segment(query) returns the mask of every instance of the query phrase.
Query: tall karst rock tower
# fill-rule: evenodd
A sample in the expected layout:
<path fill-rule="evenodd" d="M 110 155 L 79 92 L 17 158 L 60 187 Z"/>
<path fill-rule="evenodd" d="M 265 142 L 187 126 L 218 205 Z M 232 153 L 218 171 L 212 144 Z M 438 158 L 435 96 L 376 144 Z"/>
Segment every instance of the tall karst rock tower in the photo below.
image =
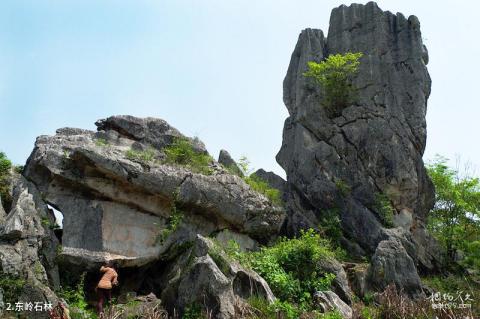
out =
<path fill-rule="evenodd" d="M 422 157 L 426 144 L 426 124 L 425 117 L 431 82 L 427 69 L 428 53 L 422 42 L 419 20 L 414 16 L 406 18 L 400 13 L 383 12 L 374 2 L 365 5 L 355 4 L 335 8 L 331 14 L 328 38 L 321 30 L 307 29 L 301 32 L 284 81 L 284 102 L 290 115 L 285 122 L 282 147 L 277 156 L 277 160 L 287 173 L 289 217 L 285 229 L 290 234 L 306 227 L 316 227 L 326 213 L 335 210 L 340 214 L 343 236 L 342 241 L 351 254 L 373 256 L 370 270 L 371 284 L 380 288 L 392 281 L 413 295 L 421 292 L 417 270 L 428 271 L 438 267 L 438 250 L 434 242 L 424 230 L 426 216 L 434 201 L 434 188 L 426 173 Z M 362 51 L 358 76 L 353 80 L 358 92 L 356 103 L 345 108 L 339 117 L 329 116 L 322 105 L 322 92 L 312 81 L 304 76 L 308 61 L 321 61 L 331 54 Z M 393 224 L 385 221 L 385 215 L 389 205 L 393 208 Z"/>

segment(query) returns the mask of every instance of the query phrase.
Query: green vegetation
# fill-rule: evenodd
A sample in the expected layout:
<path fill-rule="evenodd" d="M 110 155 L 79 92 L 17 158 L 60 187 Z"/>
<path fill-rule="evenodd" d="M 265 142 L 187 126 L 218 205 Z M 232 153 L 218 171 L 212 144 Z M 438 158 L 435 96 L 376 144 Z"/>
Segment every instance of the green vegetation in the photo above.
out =
<path fill-rule="evenodd" d="M 437 239 L 446 250 L 446 261 L 448 265 L 453 265 L 457 259 L 458 253 L 465 256 L 458 262 L 463 266 L 473 268 L 480 275 L 480 182 L 479 178 L 466 175 L 462 176 L 459 171 L 448 166 L 448 160 L 442 157 L 438 156 L 427 165 L 427 171 L 435 186 L 436 191 L 434 208 L 430 213 L 427 226 L 430 231 Z"/>
<path fill-rule="evenodd" d="M 341 115 L 341 111 L 352 103 L 354 99 L 356 91 L 352 84 L 353 77 L 358 73 L 359 60 L 363 54 L 361 53 L 353 53 L 349 52 L 344 54 L 337 54 L 328 56 L 327 59 L 319 63 L 312 61 L 308 62 L 308 70 L 304 74 L 305 77 L 313 78 L 316 83 L 323 89 L 324 105 L 326 111 L 329 116 L 334 117 Z"/>
<path fill-rule="evenodd" d="M 386 227 L 393 227 L 393 221 L 394 209 L 387 195 L 386 195 L 382 193 L 377 193 L 375 197 L 375 199 L 374 208 L 383 223 Z"/>
<path fill-rule="evenodd" d="M 204 314 L 202 312 L 202 307 L 197 303 L 192 303 L 194 304 L 187 305 L 184 310 L 184 315 L 183 313 L 182 319 L 200 319 L 205 318 Z"/>
<path fill-rule="evenodd" d="M 178 196 L 178 190 L 173 193 L 173 205 L 171 209 L 171 213 L 167 221 L 165 228 L 161 230 L 160 234 L 156 237 L 156 244 L 163 244 L 168 237 L 174 232 L 175 232 L 182 221 L 184 217 L 184 212 L 177 206 L 179 206 L 177 198 Z"/>
<path fill-rule="evenodd" d="M 85 299 L 84 285 L 86 273 L 85 271 L 80 277 L 80 279 L 76 285 L 72 287 L 62 287 L 61 290 L 57 291 L 57 295 L 62 298 L 66 301 L 69 307 L 70 311 L 70 315 L 72 319 L 79 319 L 90 318 L 92 319 L 97 318 L 95 312 L 88 308 L 88 305 Z"/>
<path fill-rule="evenodd" d="M 95 142 L 96 146 L 103 147 L 108 146 L 109 144 L 107 140 L 103 138 L 99 138 L 95 140 Z"/>
<path fill-rule="evenodd" d="M 335 183 L 336 187 L 343 197 L 347 196 L 351 194 L 351 188 L 344 180 L 340 179 L 338 180 L 336 180 Z"/>
<path fill-rule="evenodd" d="M 334 278 L 334 274 L 319 272 L 318 263 L 325 259 L 334 257 L 334 253 L 331 248 L 329 242 L 322 238 L 311 229 L 306 231 L 302 231 L 300 237 L 291 239 L 282 238 L 274 245 L 270 247 L 264 247 L 255 252 L 241 252 L 230 243 L 225 252 L 231 257 L 235 259 L 245 266 L 254 270 L 262 276 L 268 283 L 274 294 L 279 300 L 278 307 L 282 306 L 285 313 L 294 313 L 311 310 L 313 306 L 313 295 L 315 291 L 321 291 L 329 289 Z M 287 318 L 296 318 L 295 315 Z"/>
<path fill-rule="evenodd" d="M 11 175 L 10 171 L 12 166 L 12 162 L 6 157 L 5 153 L 0 152 L 0 193 L 1 201 L 4 207 L 7 212 L 11 209 L 12 200 L 11 195 L 9 190 L 10 186 L 10 179 Z"/>
<path fill-rule="evenodd" d="M 241 176 L 248 185 L 255 191 L 266 196 L 272 203 L 279 206 L 283 205 L 283 200 L 282 202 L 280 191 L 277 189 L 271 187 L 268 183 L 258 176 L 256 174 L 252 173 L 252 169 L 249 168 L 250 163 L 247 158 L 244 156 L 240 158 L 238 163 L 239 167 L 242 172 L 243 176 Z"/>
<path fill-rule="evenodd" d="M 186 167 L 194 172 L 199 173 L 206 175 L 210 175 L 214 172 L 210 166 L 214 159 L 208 154 L 199 152 L 195 150 L 191 141 L 186 138 L 176 138 L 171 145 L 167 146 L 163 150 L 166 156 L 165 162 L 169 164 L 176 164 L 181 165 Z"/>
<path fill-rule="evenodd" d="M 4 272 L 0 271 L 0 288 L 3 292 L 3 302 L 6 303 L 8 302 L 13 304 L 18 301 L 18 299 L 22 292 L 25 284 L 25 280 L 15 275 L 3 273 Z"/>
<path fill-rule="evenodd" d="M 155 157 L 155 152 L 153 149 L 149 148 L 149 149 L 141 151 L 139 150 L 129 149 L 125 154 L 128 159 L 135 161 L 139 161 L 145 163 L 149 163 L 154 161 Z"/>
<path fill-rule="evenodd" d="M 156 240 L 157 245 L 158 244 L 163 244 L 168 237 L 177 229 L 184 217 L 183 212 L 174 208 L 174 212 L 169 216 L 166 227 L 161 231 Z"/>

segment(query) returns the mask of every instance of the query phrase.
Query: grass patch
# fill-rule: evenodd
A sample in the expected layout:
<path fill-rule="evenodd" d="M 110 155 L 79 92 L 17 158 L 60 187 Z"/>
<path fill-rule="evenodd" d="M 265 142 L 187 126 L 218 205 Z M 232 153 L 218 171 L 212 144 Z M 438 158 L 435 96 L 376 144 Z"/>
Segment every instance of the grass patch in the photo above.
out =
<path fill-rule="evenodd" d="M 96 146 L 103 147 L 108 146 L 109 144 L 107 140 L 103 138 L 99 138 L 95 140 L 95 142 Z"/>
<path fill-rule="evenodd" d="M 180 165 L 186 167 L 192 171 L 198 173 L 206 175 L 210 175 L 214 172 L 210 166 L 214 159 L 208 154 L 199 152 L 195 150 L 191 141 L 185 138 L 176 138 L 171 145 L 167 146 L 163 149 L 166 157 L 165 159 L 165 163 L 170 164 L 175 164 Z"/>
<path fill-rule="evenodd" d="M 132 149 L 129 149 L 125 154 L 128 159 L 134 161 L 139 161 L 145 163 L 149 163 L 154 161 L 155 159 L 155 152 L 153 149 L 149 148 L 149 149 L 141 151 Z"/>

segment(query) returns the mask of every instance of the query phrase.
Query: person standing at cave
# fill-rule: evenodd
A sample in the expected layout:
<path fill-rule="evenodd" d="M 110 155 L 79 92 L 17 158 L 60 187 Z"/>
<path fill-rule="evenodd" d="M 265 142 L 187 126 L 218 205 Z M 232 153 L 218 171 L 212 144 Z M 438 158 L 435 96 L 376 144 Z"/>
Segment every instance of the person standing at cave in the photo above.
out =
<path fill-rule="evenodd" d="M 99 315 L 103 315 L 103 305 L 106 300 L 109 304 L 111 300 L 111 291 L 114 286 L 118 285 L 118 275 L 115 269 L 115 265 L 112 261 L 108 261 L 102 266 L 101 266 L 100 270 L 103 274 L 96 288 L 97 294 L 98 296 L 97 311 Z"/>

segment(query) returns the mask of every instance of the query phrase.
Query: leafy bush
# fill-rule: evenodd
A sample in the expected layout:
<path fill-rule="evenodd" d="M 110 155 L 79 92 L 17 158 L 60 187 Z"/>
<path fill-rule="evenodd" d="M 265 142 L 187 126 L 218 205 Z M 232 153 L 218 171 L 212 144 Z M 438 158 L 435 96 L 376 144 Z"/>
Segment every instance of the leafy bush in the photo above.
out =
<path fill-rule="evenodd" d="M 10 274 L 6 274 L 0 271 L 0 288 L 3 292 L 3 302 L 9 302 L 13 304 L 18 301 L 19 296 L 23 290 L 25 284 L 25 280 L 15 275 Z"/>
<path fill-rule="evenodd" d="M 480 272 L 480 258 L 479 254 L 480 230 L 480 181 L 478 177 L 468 176 L 471 174 L 461 174 L 457 169 L 453 169 L 448 166 L 448 159 L 438 156 L 434 160 L 427 165 L 427 172 L 435 186 L 436 191 L 434 208 L 430 213 L 427 224 L 429 230 L 445 248 L 447 263 L 451 265 L 455 263 L 458 251 L 463 251 L 465 258 L 461 263 L 465 266 L 472 267 L 478 272 Z"/>
<path fill-rule="evenodd" d="M 318 263 L 327 258 L 333 258 L 334 254 L 331 250 L 328 241 L 323 239 L 311 229 L 306 231 L 302 231 L 300 237 L 291 239 L 281 238 L 273 247 L 264 247 L 259 251 L 255 252 L 239 253 L 233 254 L 227 250 L 227 253 L 237 259 L 244 265 L 254 270 L 258 273 L 267 281 L 273 292 L 280 300 L 294 304 L 299 309 L 309 309 L 312 305 L 312 297 L 315 291 L 329 290 L 332 280 L 336 277 L 332 274 L 319 272 Z"/>
<path fill-rule="evenodd" d="M 375 201 L 374 208 L 384 225 L 388 227 L 393 227 L 393 219 L 394 209 L 389 199 L 385 194 L 377 193 L 375 199 Z"/>
<path fill-rule="evenodd" d="M 205 175 L 209 175 L 213 173 L 213 171 L 210 165 L 213 161 L 213 159 L 210 155 L 196 151 L 193 146 L 191 141 L 185 138 L 176 138 L 172 144 L 164 148 L 163 150 L 166 156 L 165 162 L 169 164 L 176 164 L 184 166 L 188 168 L 194 172 L 200 173 Z"/>
<path fill-rule="evenodd" d="M 1 201 L 7 213 L 10 209 L 12 200 L 9 189 L 10 187 L 10 171 L 12 166 L 12 162 L 6 157 L 5 153 L 0 152 L 0 193 Z"/>
<path fill-rule="evenodd" d="M 326 60 L 319 63 L 312 61 L 308 62 L 308 69 L 304 76 L 313 78 L 318 85 L 320 85 L 324 93 L 324 105 L 328 115 L 335 117 L 341 115 L 341 111 L 352 103 L 356 91 L 352 84 L 353 77 L 358 73 L 359 60 L 363 54 L 361 53 L 353 53 L 349 52 L 345 54 L 337 54 L 328 56 Z"/>
<path fill-rule="evenodd" d="M 141 161 L 142 162 L 146 163 L 153 162 L 155 158 L 155 152 L 152 148 L 142 151 L 131 149 L 126 152 L 126 157 L 131 160 Z"/>
<path fill-rule="evenodd" d="M 238 175 L 243 178 L 246 183 L 255 191 L 264 195 L 274 204 L 279 206 L 284 204 L 281 198 L 280 190 L 273 188 L 264 180 L 252 172 L 252 169 L 249 168 L 250 163 L 246 157 L 242 156 L 238 162 L 238 166 L 243 174 Z"/>

